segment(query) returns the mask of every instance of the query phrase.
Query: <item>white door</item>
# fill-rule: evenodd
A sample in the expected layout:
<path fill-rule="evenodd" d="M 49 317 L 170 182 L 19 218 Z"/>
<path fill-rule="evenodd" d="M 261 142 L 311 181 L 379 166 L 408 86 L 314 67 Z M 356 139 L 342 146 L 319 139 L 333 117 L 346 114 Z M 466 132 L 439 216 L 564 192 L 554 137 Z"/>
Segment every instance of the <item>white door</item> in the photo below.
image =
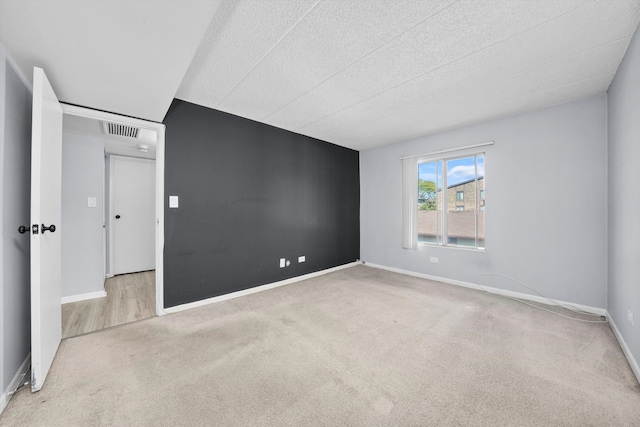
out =
<path fill-rule="evenodd" d="M 57 98 L 43 70 L 36 67 L 34 71 L 33 86 L 31 179 L 31 243 L 30 262 L 31 284 L 31 361 L 32 365 L 31 380 L 32 391 L 37 391 L 41 389 L 51 366 L 61 340 L 61 153 L 62 127 L 62 110 Z"/>
<path fill-rule="evenodd" d="M 111 205 L 110 209 L 112 274 L 116 275 L 151 270 L 155 269 L 155 228 L 156 224 L 155 189 L 155 160 L 115 156 L 110 157 L 110 197 Z"/>

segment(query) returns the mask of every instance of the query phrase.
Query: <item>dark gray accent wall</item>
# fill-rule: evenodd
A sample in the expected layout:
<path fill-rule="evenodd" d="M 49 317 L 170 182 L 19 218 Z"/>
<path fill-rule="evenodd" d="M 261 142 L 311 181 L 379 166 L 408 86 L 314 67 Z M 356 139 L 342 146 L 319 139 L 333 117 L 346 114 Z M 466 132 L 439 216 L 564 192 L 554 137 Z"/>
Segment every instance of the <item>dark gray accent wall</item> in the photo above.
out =
<path fill-rule="evenodd" d="M 171 307 L 290 278 L 349 263 L 359 259 L 359 152 L 257 122 L 175 99 L 164 121 L 166 127 L 164 290 L 165 307 Z M 179 196 L 179 209 L 168 208 L 169 196 Z M 279 267 L 279 258 L 286 258 L 291 264 L 283 269 Z M 306 256 L 306 262 L 298 263 L 298 256 Z"/>

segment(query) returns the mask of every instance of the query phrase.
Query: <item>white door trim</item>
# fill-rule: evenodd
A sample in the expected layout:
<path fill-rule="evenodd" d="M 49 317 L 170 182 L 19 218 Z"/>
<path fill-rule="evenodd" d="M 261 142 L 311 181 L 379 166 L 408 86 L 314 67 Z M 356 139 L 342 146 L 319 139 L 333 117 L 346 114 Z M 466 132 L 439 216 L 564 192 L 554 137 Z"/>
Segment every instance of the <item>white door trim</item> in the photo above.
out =
<path fill-rule="evenodd" d="M 160 316 L 166 314 L 164 309 L 163 274 L 164 225 L 164 178 L 165 156 L 165 125 L 163 124 L 119 115 L 61 103 L 63 113 L 71 115 L 99 120 L 103 120 L 137 127 L 152 130 L 157 132 L 156 158 L 156 261 L 156 281 L 156 315 Z"/>

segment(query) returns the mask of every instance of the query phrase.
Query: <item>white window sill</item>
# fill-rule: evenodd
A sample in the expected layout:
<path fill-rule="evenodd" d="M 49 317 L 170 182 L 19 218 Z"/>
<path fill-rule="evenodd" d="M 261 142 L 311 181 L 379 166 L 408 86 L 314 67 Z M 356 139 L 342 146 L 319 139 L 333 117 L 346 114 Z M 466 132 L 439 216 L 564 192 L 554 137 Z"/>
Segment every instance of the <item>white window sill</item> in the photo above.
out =
<path fill-rule="evenodd" d="M 434 248 L 451 249 L 465 251 L 477 252 L 484 253 L 486 252 L 486 248 L 476 248 L 460 246 L 448 245 L 443 245 L 426 243 L 422 243 L 418 242 L 417 247 L 418 250 L 424 250 L 428 248 Z"/>

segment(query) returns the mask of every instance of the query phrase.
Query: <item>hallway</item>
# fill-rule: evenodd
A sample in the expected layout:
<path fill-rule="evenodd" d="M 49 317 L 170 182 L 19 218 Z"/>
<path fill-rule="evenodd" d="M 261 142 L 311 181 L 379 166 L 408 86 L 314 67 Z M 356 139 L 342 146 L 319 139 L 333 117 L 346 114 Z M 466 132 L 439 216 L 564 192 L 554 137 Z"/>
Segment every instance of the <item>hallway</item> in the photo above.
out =
<path fill-rule="evenodd" d="M 68 338 L 111 327 L 155 316 L 155 269 L 144 272 L 120 275 L 107 279 L 105 286 L 107 297 L 69 303 L 62 305 L 62 338 Z"/>

